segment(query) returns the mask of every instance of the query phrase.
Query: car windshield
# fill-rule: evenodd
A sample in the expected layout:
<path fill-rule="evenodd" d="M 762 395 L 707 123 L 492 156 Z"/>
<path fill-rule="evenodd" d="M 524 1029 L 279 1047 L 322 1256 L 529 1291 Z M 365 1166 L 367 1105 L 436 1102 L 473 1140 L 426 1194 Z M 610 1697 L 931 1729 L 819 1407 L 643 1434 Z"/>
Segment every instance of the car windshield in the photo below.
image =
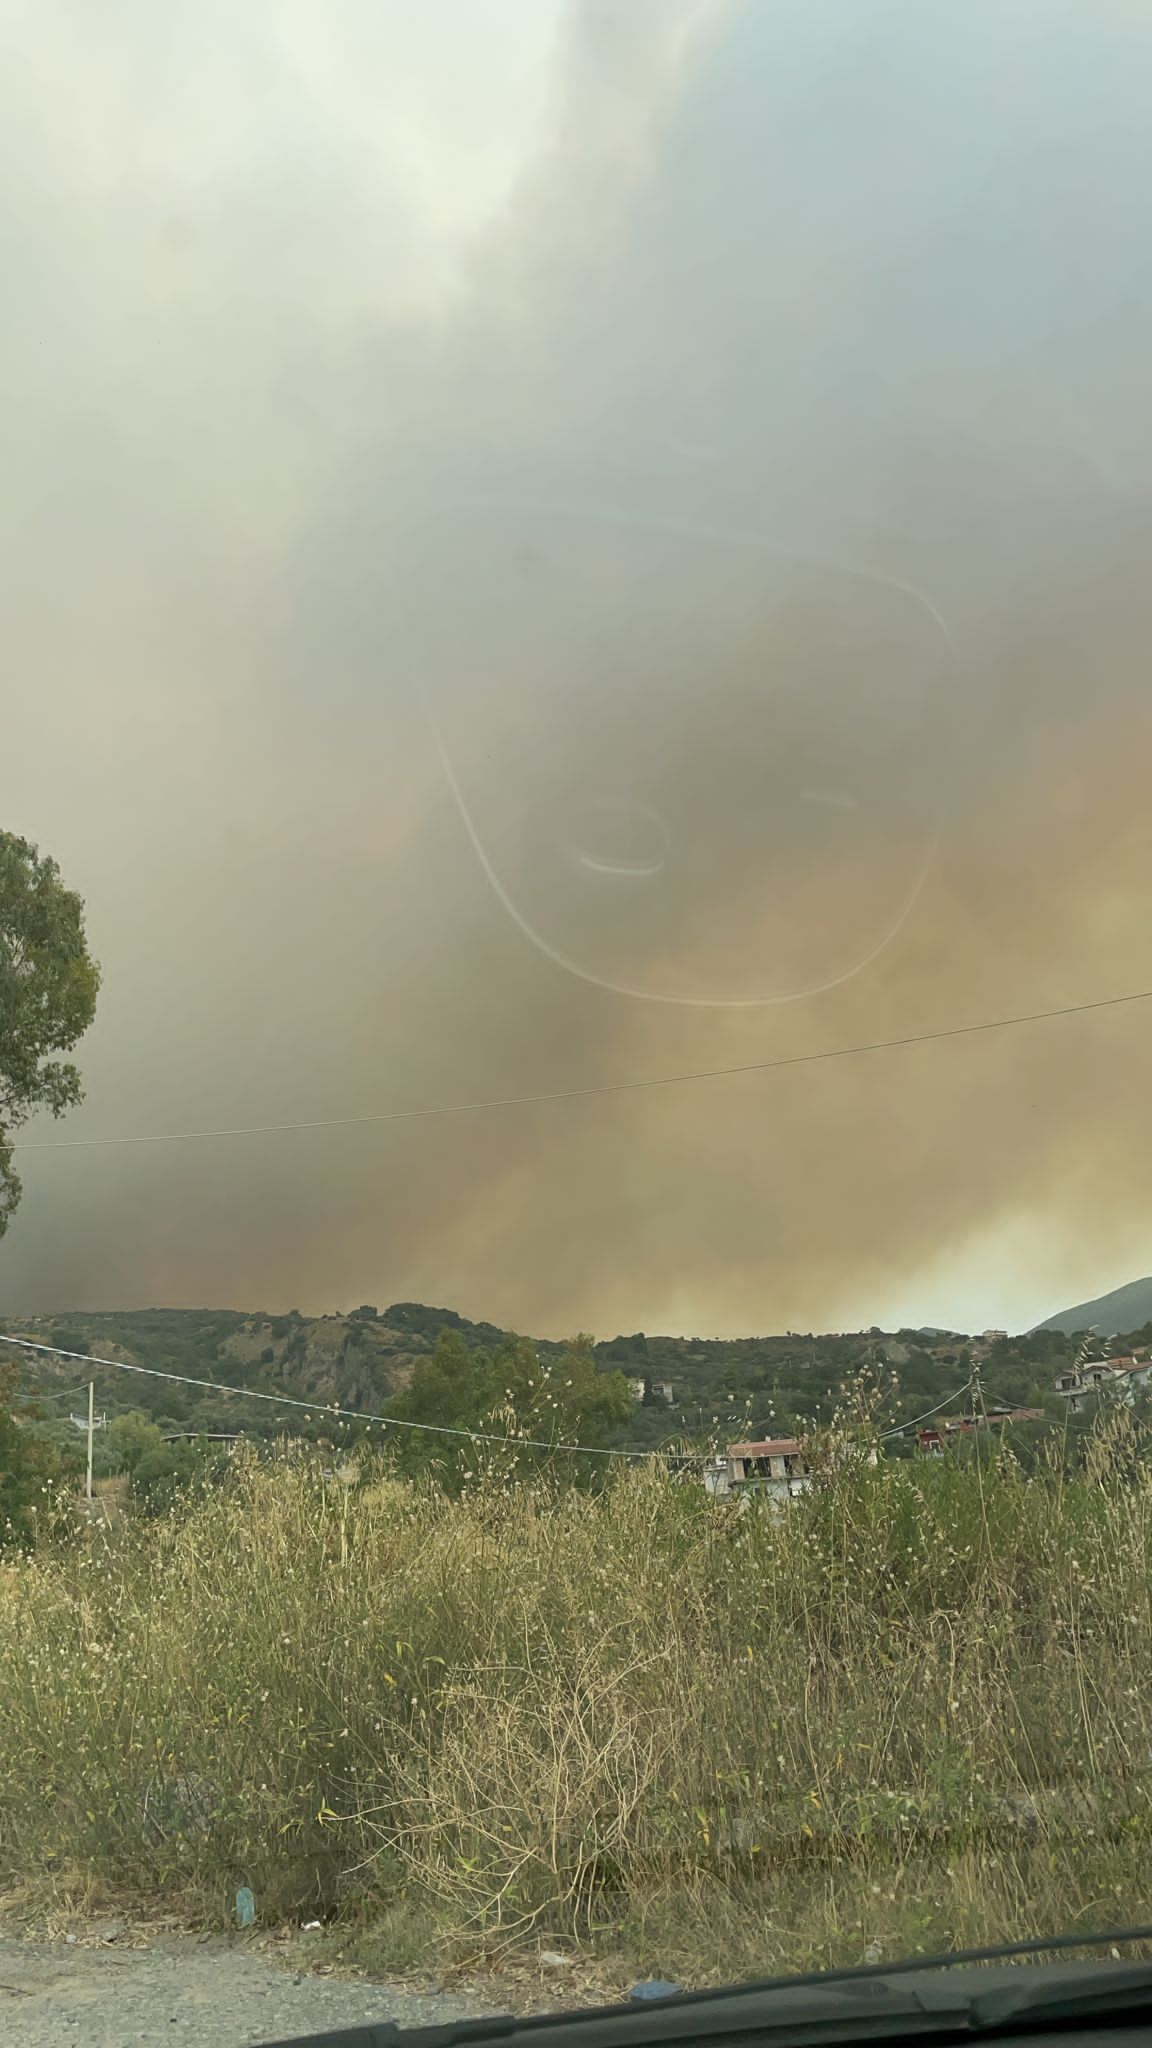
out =
<path fill-rule="evenodd" d="M 0 1974 L 48 2031 L 105 2000 L 114 2044 L 213 1999 L 221 2046 L 394 2012 L 407 2021 L 607 2001 L 644 1982 L 693 1987 L 1137 1923 L 1152 1880 L 1152 1307 L 1148 1231 L 1152 445 L 1152 17 L 1124 0 L 287 0 L 11 1 L 0 35 L 5 672 L 0 767 Z"/>

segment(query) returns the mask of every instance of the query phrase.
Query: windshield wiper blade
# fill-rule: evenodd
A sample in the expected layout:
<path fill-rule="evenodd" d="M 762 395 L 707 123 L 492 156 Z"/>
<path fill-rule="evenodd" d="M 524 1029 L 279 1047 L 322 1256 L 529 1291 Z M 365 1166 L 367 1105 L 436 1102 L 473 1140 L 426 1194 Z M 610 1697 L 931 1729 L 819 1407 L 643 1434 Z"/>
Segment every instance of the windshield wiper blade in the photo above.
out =
<path fill-rule="evenodd" d="M 1128 1969 L 1111 1963 L 1051 1974 L 1043 1969 L 1012 1971 L 1018 1982 L 973 1983 L 986 1972 L 966 1973 L 962 1983 L 943 1974 L 901 1977 L 892 1985 L 881 1976 L 867 1984 L 796 1985 L 750 1991 L 739 1987 L 707 2001 L 687 1994 L 649 2005 L 620 2005 L 522 2018 L 504 2015 L 410 2029 L 389 2022 L 269 2044 L 269 2048 L 471 2048 L 515 2040 L 539 2048 L 666 2048 L 706 2041 L 742 2048 L 765 2042 L 776 2048 L 849 2048 L 849 2044 L 930 2040 L 955 2042 L 1033 2032 L 1043 2027 L 1147 2019 L 1152 2012 L 1152 1965 Z"/>
<path fill-rule="evenodd" d="M 1091 2023 L 1103 2019 L 1113 2022 L 1128 2017 L 1147 2017 L 1152 2008 L 1152 1963 L 1125 1966 L 1114 1963 L 1081 1966 L 1072 1970 L 1012 1970 L 1010 1981 L 1006 1972 L 993 1987 L 973 1990 L 970 2009 L 973 2032 L 1011 2032 L 1019 2022 L 1031 2028 Z"/>
<path fill-rule="evenodd" d="M 868 1991 L 810 1988 L 747 1992 L 742 1986 L 704 2003 L 700 1995 L 684 1994 L 651 2003 L 614 2005 L 518 2018 L 507 2014 L 405 2030 L 391 2022 L 267 2044 L 265 2048 L 479 2048 L 479 2044 L 520 2041 L 535 2048 L 653 2048 L 708 2041 L 750 2044 L 770 2036 L 833 2044 L 908 2036 L 919 2039 L 940 2027 L 950 2034 L 965 2026 L 970 2001 L 934 1984 L 925 1995 L 908 1985 L 895 1992 L 879 1983 Z"/>
<path fill-rule="evenodd" d="M 1152 1926 L 1107 1933 L 1079 1933 L 929 1957 L 673 1994 L 666 1999 L 522 2017 L 495 2015 L 408 2029 L 387 2022 L 266 2044 L 266 2048 L 465 2048 L 515 2039 L 535 2048 L 664 2048 L 709 2038 L 737 2047 L 766 2040 L 781 2048 L 793 2041 L 807 2048 L 916 2036 L 961 2039 L 1028 2031 L 1044 2026 L 1146 2018 L 1152 2009 L 1152 1964 L 1087 1963 L 992 1970 L 985 1966 L 1056 1951 L 1152 1939 Z"/>

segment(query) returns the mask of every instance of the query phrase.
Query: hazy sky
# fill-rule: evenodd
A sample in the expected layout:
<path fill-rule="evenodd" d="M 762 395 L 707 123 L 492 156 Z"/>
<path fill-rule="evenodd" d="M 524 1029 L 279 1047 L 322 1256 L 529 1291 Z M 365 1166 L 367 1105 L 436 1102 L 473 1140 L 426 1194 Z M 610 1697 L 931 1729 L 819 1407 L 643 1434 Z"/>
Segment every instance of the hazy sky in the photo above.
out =
<path fill-rule="evenodd" d="M 0 233 L 6 282 L 0 456 L 5 623 L 0 822 L 51 850 L 85 898 L 105 991 L 82 1057 L 88 1101 L 62 1125 L 29 1125 L 29 1144 L 347 1116 L 740 1064 L 1152 987 L 1147 911 L 1152 875 L 1150 626 L 1152 15 L 1121 0 L 429 0 L 168 0 L 7 0 L 0 10 Z M 19 1154 L 26 1198 L 0 1251 L 0 1310 L 204 1303 L 313 1310 L 416 1297 L 538 1332 L 1024 1323 L 1150 1268 L 1152 1006 L 689 1087 L 365 1128 Z"/>

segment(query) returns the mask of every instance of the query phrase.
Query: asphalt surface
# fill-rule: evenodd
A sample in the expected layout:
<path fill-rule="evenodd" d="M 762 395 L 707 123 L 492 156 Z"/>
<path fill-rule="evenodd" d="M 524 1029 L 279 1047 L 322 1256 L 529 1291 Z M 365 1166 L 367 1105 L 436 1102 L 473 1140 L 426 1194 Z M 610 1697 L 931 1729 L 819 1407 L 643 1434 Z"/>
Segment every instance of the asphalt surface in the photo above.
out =
<path fill-rule="evenodd" d="M 359 1979 L 293 1972 L 262 1955 L 217 1938 L 169 1937 L 145 1948 L 26 1940 L 0 1935 L 0 2045 L 23 2048 L 137 2048 L 140 2043 L 165 2044 L 165 2048 L 249 2048 L 329 2029 L 392 2019 L 403 2027 L 443 2022 L 498 2009 L 456 1992 L 419 1992 Z"/>

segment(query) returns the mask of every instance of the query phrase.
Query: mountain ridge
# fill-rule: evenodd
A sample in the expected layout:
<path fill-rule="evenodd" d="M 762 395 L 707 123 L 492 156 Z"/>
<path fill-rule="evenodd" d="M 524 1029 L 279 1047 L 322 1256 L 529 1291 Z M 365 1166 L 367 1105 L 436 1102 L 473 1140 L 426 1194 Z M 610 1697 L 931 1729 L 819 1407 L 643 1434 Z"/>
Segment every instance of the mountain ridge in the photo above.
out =
<path fill-rule="evenodd" d="M 1152 1322 L 1152 1275 L 1126 1284 L 1101 1296 L 1061 1310 L 1034 1326 L 1035 1332 L 1058 1332 L 1067 1335 L 1088 1330 L 1095 1326 L 1099 1336 L 1104 1340 L 1115 1334 L 1135 1331 Z"/>

